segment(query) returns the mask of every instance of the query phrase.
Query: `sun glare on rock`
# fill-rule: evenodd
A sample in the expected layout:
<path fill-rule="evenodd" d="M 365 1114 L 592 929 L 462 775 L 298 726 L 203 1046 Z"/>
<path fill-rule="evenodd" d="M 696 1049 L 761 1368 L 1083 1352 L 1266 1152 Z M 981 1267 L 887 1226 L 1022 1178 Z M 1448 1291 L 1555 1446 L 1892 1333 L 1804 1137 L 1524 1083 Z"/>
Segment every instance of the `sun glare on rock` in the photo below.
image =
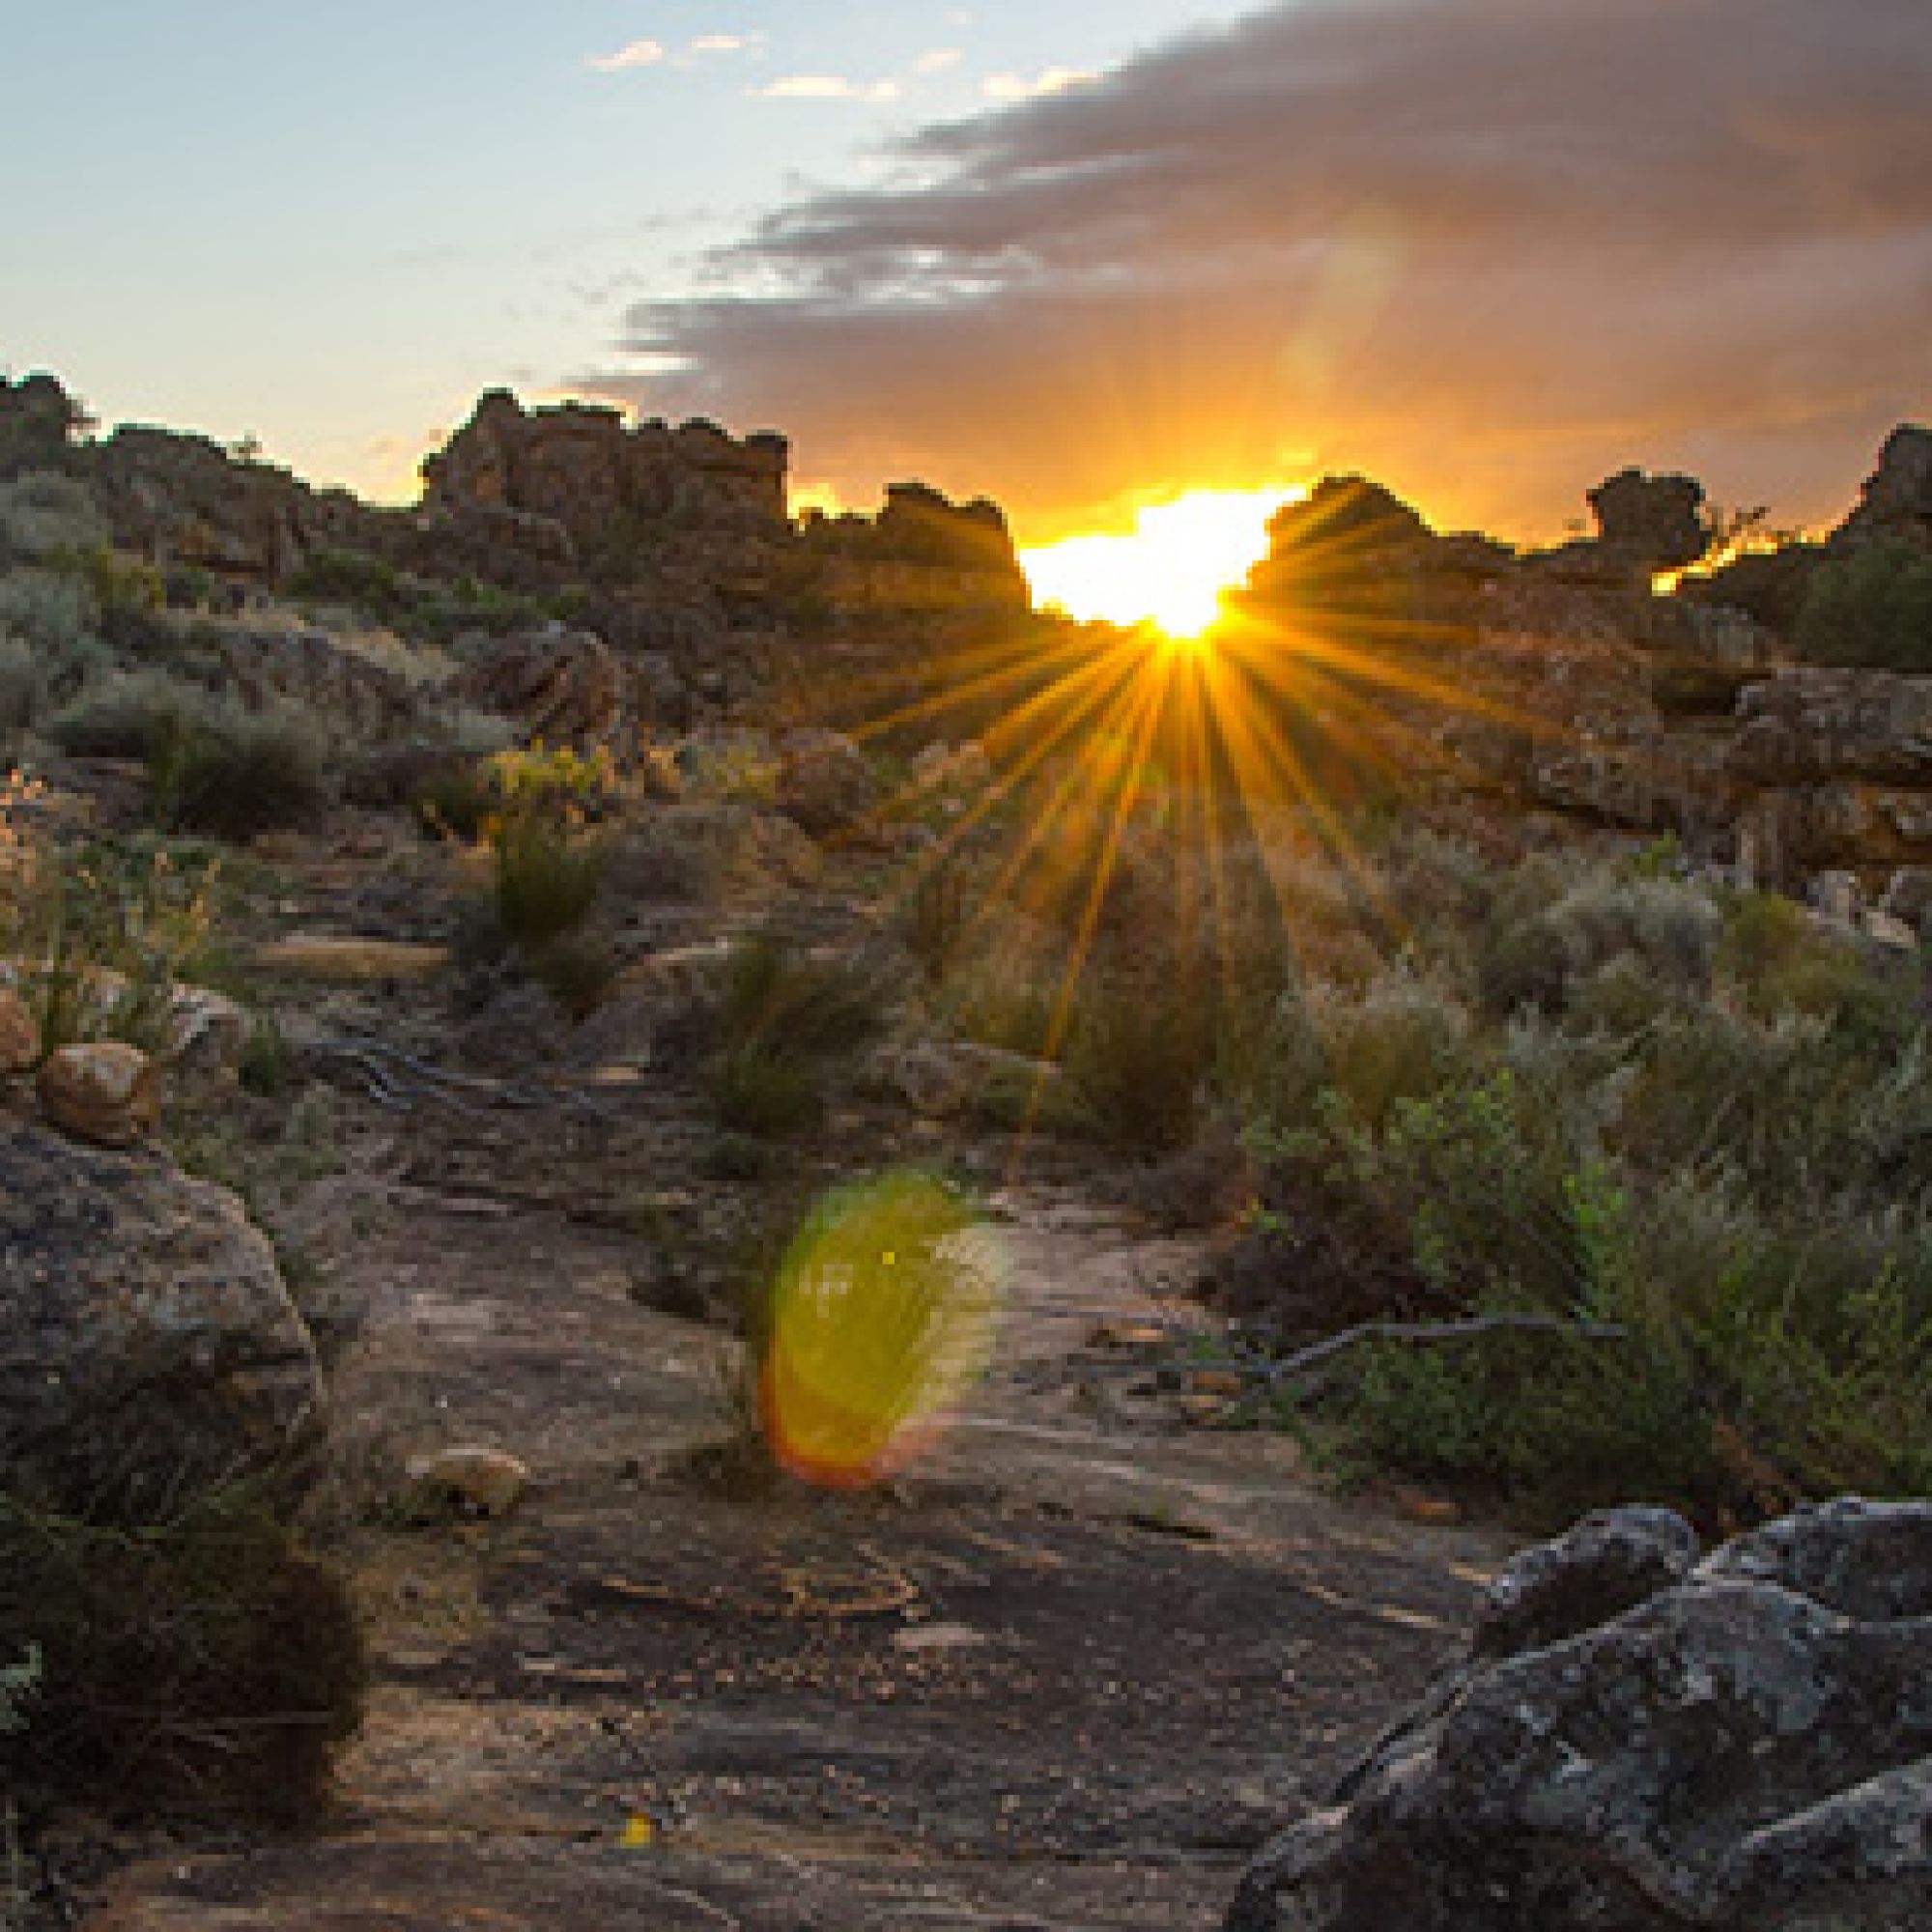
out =
<path fill-rule="evenodd" d="M 1284 487 L 1248 492 L 1202 490 L 1138 510 L 1132 531 L 1086 535 L 1020 553 L 1037 602 L 1082 620 L 1098 620 L 1127 626 L 1151 622 L 1176 639 L 1193 639 L 1208 629 L 1219 617 L 1223 591 L 1239 582 L 1267 551 L 1267 520 L 1282 505 L 1306 494 L 1298 489 Z"/>

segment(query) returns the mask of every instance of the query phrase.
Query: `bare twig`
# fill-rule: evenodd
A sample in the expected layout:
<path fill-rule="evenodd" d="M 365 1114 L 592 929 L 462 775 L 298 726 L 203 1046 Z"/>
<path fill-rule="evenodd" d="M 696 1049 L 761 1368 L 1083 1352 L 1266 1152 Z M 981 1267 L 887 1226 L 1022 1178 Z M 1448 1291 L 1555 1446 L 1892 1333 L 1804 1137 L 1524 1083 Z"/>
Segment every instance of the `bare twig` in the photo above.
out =
<path fill-rule="evenodd" d="M 1489 1333 L 1515 1332 L 1548 1334 L 1594 1341 L 1627 1339 L 1628 1331 L 1622 1324 L 1522 1313 L 1496 1313 L 1434 1322 L 1369 1321 L 1347 1329 L 1293 1353 L 1245 1371 L 1272 1384 L 1304 1374 L 1367 1340 L 1382 1340 L 1426 1343 L 1459 1340 Z"/>

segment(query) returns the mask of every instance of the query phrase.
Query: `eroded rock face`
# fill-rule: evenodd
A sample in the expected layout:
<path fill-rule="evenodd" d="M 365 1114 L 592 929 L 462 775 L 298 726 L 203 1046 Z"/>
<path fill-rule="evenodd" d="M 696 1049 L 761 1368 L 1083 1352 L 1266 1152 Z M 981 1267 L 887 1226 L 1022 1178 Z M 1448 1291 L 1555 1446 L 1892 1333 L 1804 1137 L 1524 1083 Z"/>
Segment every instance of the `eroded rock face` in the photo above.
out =
<path fill-rule="evenodd" d="M 1226 1922 L 1229 1932 L 1327 1932 L 1394 1924 L 1409 1932 L 1892 1932 L 1932 1921 L 1932 1505 L 1844 1501 L 1769 1524 L 1693 1564 L 1694 1533 L 1666 1511 L 1608 1511 L 1518 1560 L 1492 1586 L 1473 1655 L 1346 1780 L 1337 1801 L 1278 1838 L 1254 1862 Z"/>
<path fill-rule="evenodd" d="M 74 1145 L 21 1120 L 0 1119 L 0 1462 L 13 1488 L 38 1493 L 56 1509 L 136 1520 L 167 1513 L 211 1484 L 267 1463 L 303 1437 L 319 1417 L 323 1391 L 311 1337 L 284 1289 L 269 1242 L 227 1191 L 184 1177 L 159 1157 L 110 1152 Z"/>
<path fill-rule="evenodd" d="M 1893 431 L 1883 447 L 1876 469 L 1862 488 L 1861 500 L 1834 539 L 1840 546 L 1861 544 L 1879 537 L 1904 535 L 1932 547 L 1932 428 L 1906 423 Z"/>
<path fill-rule="evenodd" d="M 1701 482 L 1683 474 L 1649 475 L 1629 468 L 1606 480 L 1587 495 L 1599 530 L 1598 542 L 1620 558 L 1648 571 L 1687 565 L 1702 554 L 1710 538 L 1701 515 L 1705 494 Z"/>
<path fill-rule="evenodd" d="M 629 517 L 784 532 L 788 446 L 782 437 L 759 434 L 739 441 L 709 422 L 692 421 L 674 429 L 658 420 L 628 427 L 616 409 L 575 403 L 526 412 L 508 391 L 486 392 L 468 424 L 424 468 L 427 507 L 458 513 L 515 514 L 543 519 L 563 531 L 578 551 L 611 540 Z"/>
<path fill-rule="evenodd" d="M 643 683 L 595 633 L 555 625 L 499 639 L 445 687 L 446 697 L 512 720 L 523 742 L 585 751 L 634 743 L 649 707 Z"/>

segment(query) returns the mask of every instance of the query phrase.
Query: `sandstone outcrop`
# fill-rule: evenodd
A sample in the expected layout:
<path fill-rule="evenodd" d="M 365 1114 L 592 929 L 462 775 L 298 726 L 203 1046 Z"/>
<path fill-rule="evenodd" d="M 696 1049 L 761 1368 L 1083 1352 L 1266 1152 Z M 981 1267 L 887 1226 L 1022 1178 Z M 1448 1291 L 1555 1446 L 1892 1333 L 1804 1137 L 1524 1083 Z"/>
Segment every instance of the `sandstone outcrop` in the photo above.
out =
<path fill-rule="evenodd" d="M 522 742 L 582 750 L 633 748 L 650 715 L 649 686 L 641 675 L 593 632 L 554 625 L 490 641 L 470 664 L 444 687 L 444 696 L 451 700 L 511 719 Z"/>
<path fill-rule="evenodd" d="M 1703 554 L 1710 540 L 1704 517 L 1704 487 L 1694 478 L 1681 474 L 1649 475 L 1633 468 L 1617 473 L 1587 494 L 1598 527 L 1597 543 L 1616 560 L 1648 573 L 1687 565 Z"/>
<path fill-rule="evenodd" d="M 886 611 L 943 612 L 962 610 L 1026 610 L 1030 595 L 1003 512 L 985 497 L 959 504 L 923 483 L 890 484 L 878 517 L 807 515 L 798 532 L 806 554 L 817 561 L 819 588 L 832 611 L 848 616 Z"/>
<path fill-rule="evenodd" d="M 1228 1932 L 1327 1932 L 1381 1923 L 1413 1932 L 1558 1932 L 1614 1926 L 1621 1932 L 1890 1932 L 1926 1922 L 1932 1897 L 1932 1506 L 1847 1501 L 1802 1513 L 1728 1544 L 1698 1563 L 1690 1528 L 1662 1511 L 1614 1511 L 1519 1559 L 1492 1588 L 1473 1654 L 1344 1781 L 1333 1802 L 1286 1833 L 1257 1858 L 1226 1920 Z"/>
<path fill-rule="evenodd" d="M 1835 548 L 1853 548 L 1881 537 L 1905 537 L 1932 550 L 1932 428 L 1908 423 L 1895 429 L 1883 446 L 1876 470 L 1863 484 L 1860 502 L 1833 538 Z"/>
<path fill-rule="evenodd" d="M 625 538 L 639 520 L 730 527 L 781 536 L 785 530 L 788 445 L 783 438 L 766 433 L 738 440 L 709 422 L 692 421 L 674 429 L 656 419 L 630 427 L 615 408 L 574 402 L 526 412 L 510 392 L 497 388 L 484 394 L 468 423 L 423 466 L 426 508 L 458 514 L 515 515 L 544 519 L 565 534 L 577 553 Z"/>
<path fill-rule="evenodd" d="M 311 1337 L 287 1295 L 268 1241 L 227 1191 L 184 1177 L 157 1156 L 102 1151 L 59 1138 L 23 1120 L 0 1118 L 0 1459 L 14 1487 L 66 1512 L 140 1519 L 167 1514 L 209 1485 L 267 1464 L 302 1438 L 320 1413 L 322 1390 Z"/>

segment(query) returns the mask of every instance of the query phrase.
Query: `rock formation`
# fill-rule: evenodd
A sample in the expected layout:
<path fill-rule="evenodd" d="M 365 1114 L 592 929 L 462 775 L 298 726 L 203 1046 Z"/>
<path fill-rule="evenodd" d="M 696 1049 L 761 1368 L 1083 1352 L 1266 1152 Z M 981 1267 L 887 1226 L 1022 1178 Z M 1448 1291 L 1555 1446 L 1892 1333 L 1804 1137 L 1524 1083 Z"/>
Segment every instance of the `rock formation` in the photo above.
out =
<path fill-rule="evenodd" d="M 1597 544 L 1619 562 L 1649 573 L 1687 565 L 1703 554 L 1711 537 L 1703 515 L 1705 493 L 1697 479 L 1682 474 L 1648 475 L 1631 467 L 1609 478 L 1587 495 L 1598 527 Z"/>
<path fill-rule="evenodd" d="M 762 433 L 738 441 L 708 421 L 692 421 L 673 429 L 659 419 L 629 426 L 615 408 L 577 403 L 526 411 L 508 390 L 487 391 L 467 424 L 423 466 L 426 508 L 456 514 L 505 512 L 545 521 L 562 532 L 578 554 L 635 534 L 638 524 L 670 522 L 688 527 L 731 528 L 776 536 L 785 531 L 788 445 L 782 437 Z"/>
<path fill-rule="evenodd" d="M 511 719 L 522 741 L 586 752 L 604 747 L 614 751 L 633 749 L 650 716 L 649 688 L 634 668 L 594 633 L 554 625 L 492 641 L 443 690 L 447 699 Z"/>
<path fill-rule="evenodd" d="M 1836 548 L 1853 548 L 1881 537 L 1904 537 L 1932 550 L 1932 428 L 1907 424 L 1894 429 L 1882 449 L 1877 469 L 1863 485 L 1860 502 L 1833 539 Z"/>
<path fill-rule="evenodd" d="M 1665 1511 L 1611 1511 L 1517 1560 L 1492 1587 L 1470 1657 L 1344 1781 L 1334 1800 L 1268 1846 L 1253 1863 L 1226 1923 L 1229 1932 L 1343 1932 L 1377 1924 L 1416 1932 L 1898 1932 L 1932 1917 L 1932 1506 L 1844 1501 L 1775 1522 L 1698 1560 L 1690 1527 Z"/>
<path fill-rule="evenodd" d="M 322 1390 L 310 1335 L 287 1295 L 268 1241 L 225 1190 L 183 1177 L 159 1157 L 97 1151 L 59 1138 L 18 1118 L 0 1117 L 0 1459 L 13 1484 L 64 1512 L 143 1520 L 178 1507 L 205 1486 L 266 1464 L 301 1439 L 320 1413 Z"/>
<path fill-rule="evenodd" d="M 807 554 L 817 562 L 821 593 L 833 612 L 853 615 L 902 611 L 1025 610 L 1030 595 L 1003 512 L 985 497 L 959 504 L 923 483 L 898 483 L 888 486 L 885 504 L 877 517 L 808 515 L 801 523 L 800 541 Z"/>

